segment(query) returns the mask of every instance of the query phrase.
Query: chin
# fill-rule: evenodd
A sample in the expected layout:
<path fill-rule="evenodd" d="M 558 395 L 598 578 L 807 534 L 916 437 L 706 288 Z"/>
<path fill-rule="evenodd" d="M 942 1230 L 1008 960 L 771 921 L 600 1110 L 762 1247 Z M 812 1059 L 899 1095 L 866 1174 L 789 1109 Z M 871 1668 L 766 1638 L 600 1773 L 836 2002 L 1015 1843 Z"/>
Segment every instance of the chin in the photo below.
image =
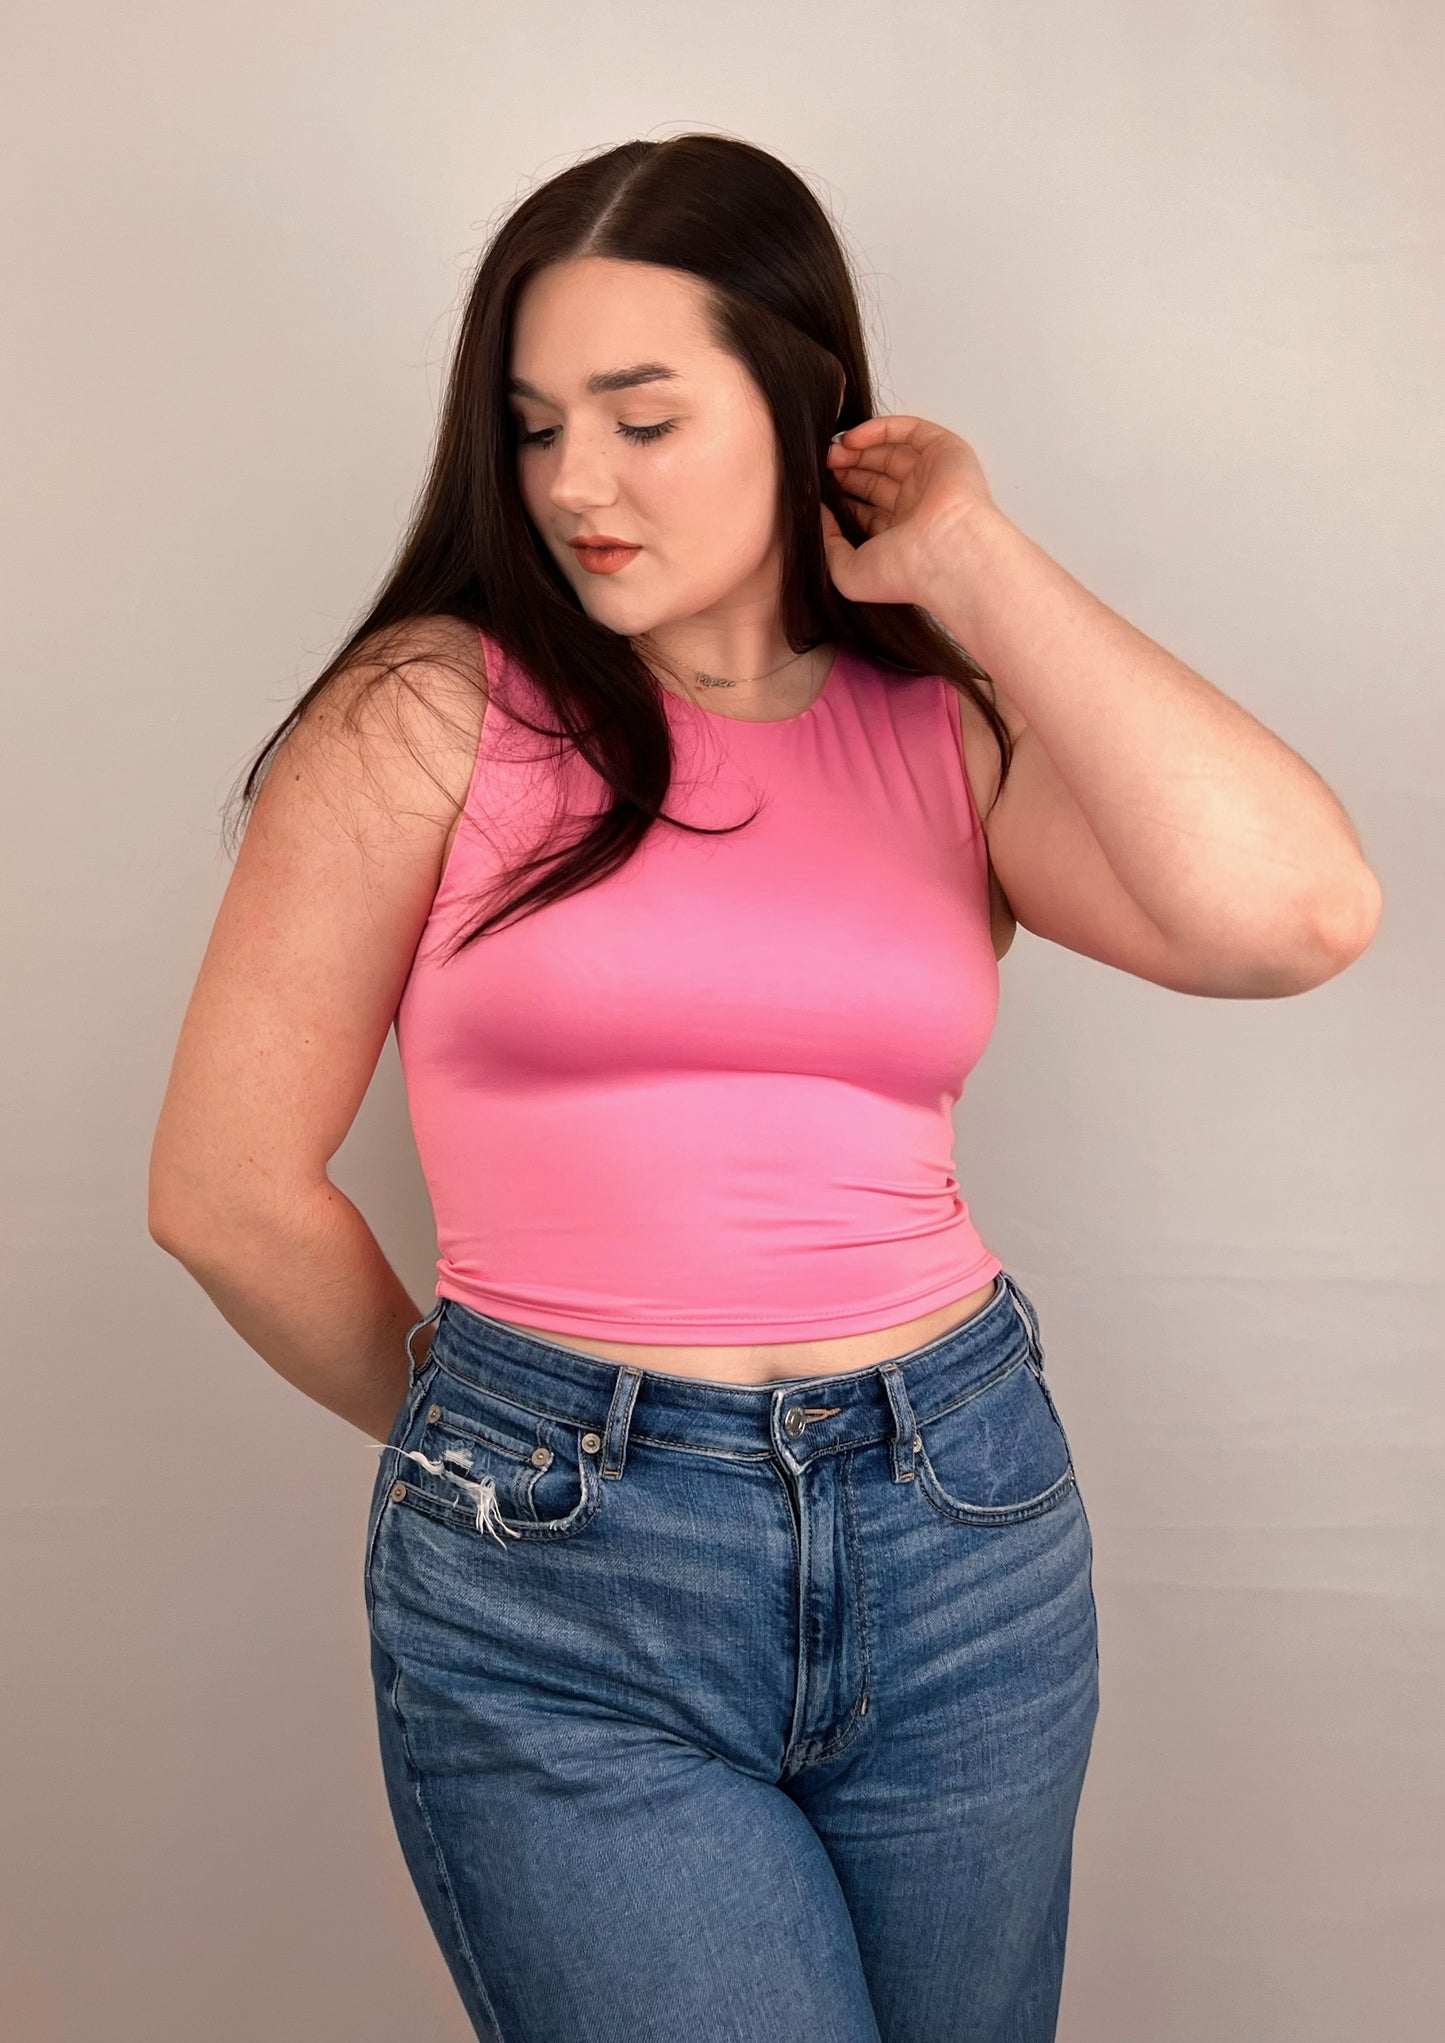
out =
<path fill-rule="evenodd" d="M 635 636 L 675 620 L 673 612 L 656 604 L 656 592 L 650 592 L 645 603 L 638 592 L 630 592 L 616 586 L 618 578 L 588 577 L 588 581 L 595 584 L 577 593 L 585 611 L 613 630 L 625 630 L 628 635 Z M 683 616 L 691 613 L 685 609 L 675 614 Z"/>

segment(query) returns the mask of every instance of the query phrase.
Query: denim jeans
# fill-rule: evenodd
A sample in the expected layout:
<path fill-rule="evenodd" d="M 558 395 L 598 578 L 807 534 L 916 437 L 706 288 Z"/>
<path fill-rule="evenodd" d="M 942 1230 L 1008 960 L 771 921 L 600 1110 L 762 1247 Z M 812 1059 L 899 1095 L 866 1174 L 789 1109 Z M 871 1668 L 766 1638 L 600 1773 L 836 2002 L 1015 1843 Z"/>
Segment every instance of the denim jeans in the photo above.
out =
<path fill-rule="evenodd" d="M 847 1373 L 742 1385 L 644 1371 L 522 1334 L 447 1298 L 408 1333 L 409 1390 L 381 1456 L 366 1532 L 364 1575 L 383 1774 L 403 1857 L 477 2036 L 496 2043 L 1046 2043 L 1057 2034 L 1074 1827 L 1099 1702 L 1091 1530 L 1046 1375 L 1036 1309 L 1007 1272 L 975 1317 L 905 1356 Z M 433 1345 L 419 1368 L 410 1341 L 435 1319 Z"/>

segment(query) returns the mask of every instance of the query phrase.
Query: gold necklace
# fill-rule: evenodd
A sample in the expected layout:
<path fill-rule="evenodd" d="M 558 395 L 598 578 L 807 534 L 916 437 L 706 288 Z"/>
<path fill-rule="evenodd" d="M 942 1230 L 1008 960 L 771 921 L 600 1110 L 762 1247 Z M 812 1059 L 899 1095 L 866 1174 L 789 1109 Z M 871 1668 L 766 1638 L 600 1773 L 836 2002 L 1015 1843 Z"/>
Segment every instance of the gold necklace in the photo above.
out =
<path fill-rule="evenodd" d="M 696 681 L 703 687 L 735 687 L 741 684 L 735 679 L 723 677 L 694 669 Z M 753 683 L 769 677 L 791 664 L 817 649 L 815 645 L 804 649 L 802 653 L 791 655 L 777 666 L 756 677 L 752 677 Z"/>

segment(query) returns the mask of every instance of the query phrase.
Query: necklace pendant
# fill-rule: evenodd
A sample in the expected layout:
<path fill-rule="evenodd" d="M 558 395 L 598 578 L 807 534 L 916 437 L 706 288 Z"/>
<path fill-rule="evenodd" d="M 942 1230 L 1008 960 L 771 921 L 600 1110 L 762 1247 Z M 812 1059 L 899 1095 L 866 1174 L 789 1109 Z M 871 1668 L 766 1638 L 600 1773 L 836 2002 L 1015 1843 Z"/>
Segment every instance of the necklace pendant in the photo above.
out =
<path fill-rule="evenodd" d="M 735 680 L 704 673 L 698 671 L 696 678 L 699 684 L 705 687 L 731 687 L 736 685 Z"/>

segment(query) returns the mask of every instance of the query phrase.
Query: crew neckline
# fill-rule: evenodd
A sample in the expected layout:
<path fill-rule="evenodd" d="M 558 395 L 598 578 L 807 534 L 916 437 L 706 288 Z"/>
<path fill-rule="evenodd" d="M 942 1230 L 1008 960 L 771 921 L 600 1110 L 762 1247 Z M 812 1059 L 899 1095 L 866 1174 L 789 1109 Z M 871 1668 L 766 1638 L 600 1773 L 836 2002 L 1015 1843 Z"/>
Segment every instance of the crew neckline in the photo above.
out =
<path fill-rule="evenodd" d="M 839 641 L 820 688 L 810 704 L 788 717 L 761 719 L 734 717 L 710 708 L 695 698 L 659 684 L 665 697 L 712 720 L 730 723 L 737 727 L 763 729 L 796 726 L 812 717 L 833 688 L 841 663 L 845 656 L 845 646 Z"/>

